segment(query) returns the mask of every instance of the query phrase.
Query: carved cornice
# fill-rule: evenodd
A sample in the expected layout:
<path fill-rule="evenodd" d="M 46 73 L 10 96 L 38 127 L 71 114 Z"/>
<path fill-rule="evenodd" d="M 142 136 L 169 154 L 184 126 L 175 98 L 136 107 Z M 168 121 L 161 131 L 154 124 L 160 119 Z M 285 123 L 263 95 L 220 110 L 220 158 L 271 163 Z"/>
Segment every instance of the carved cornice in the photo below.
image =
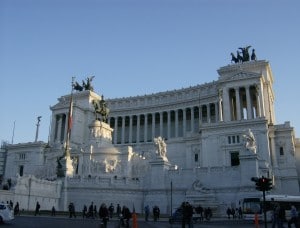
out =
<path fill-rule="evenodd" d="M 269 67 L 269 62 L 265 60 L 261 60 L 257 61 L 252 61 L 240 63 L 231 64 L 220 68 L 216 71 L 219 73 L 220 77 L 234 74 L 240 71 L 253 72 L 257 70 L 262 68 Z"/>
<path fill-rule="evenodd" d="M 212 96 L 216 96 L 217 92 L 217 85 L 216 81 L 211 83 L 208 83 L 178 90 L 168 91 L 149 95 L 130 97 L 126 98 L 112 99 L 107 99 L 107 103 L 112 112 L 115 112 L 127 110 L 147 109 L 148 108 L 152 109 L 157 107 L 176 106 L 180 105 L 185 108 L 187 102 L 199 102 L 199 100 L 206 99 Z"/>

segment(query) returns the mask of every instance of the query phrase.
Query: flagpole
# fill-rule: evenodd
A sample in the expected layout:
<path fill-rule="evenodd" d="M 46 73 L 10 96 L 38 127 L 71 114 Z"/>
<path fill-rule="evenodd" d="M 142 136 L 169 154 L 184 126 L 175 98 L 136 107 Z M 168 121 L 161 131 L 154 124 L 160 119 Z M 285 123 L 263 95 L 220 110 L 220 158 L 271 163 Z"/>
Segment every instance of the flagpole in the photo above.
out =
<path fill-rule="evenodd" d="M 73 93 L 74 83 L 75 77 L 72 77 L 71 88 L 70 104 L 69 108 L 68 119 L 67 138 L 66 139 L 65 156 L 68 157 L 70 157 L 70 140 L 72 124 L 73 106 Z"/>
<path fill-rule="evenodd" d="M 63 189 L 64 188 L 63 192 L 64 196 L 63 206 L 63 210 L 67 210 L 68 196 L 68 177 L 71 177 L 73 174 L 73 169 L 72 162 L 70 154 L 70 138 L 72 125 L 72 121 L 73 103 L 73 89 L 74 81 L 75 77 L 72 77 L 72 85 L 71 83 L 72 90 L 71 88 L 70 103 L 68 117 L 68 124 L 66 140 L 65 145 L 65 163 L 64 178 L 65 176 L 64 185 Z"/>

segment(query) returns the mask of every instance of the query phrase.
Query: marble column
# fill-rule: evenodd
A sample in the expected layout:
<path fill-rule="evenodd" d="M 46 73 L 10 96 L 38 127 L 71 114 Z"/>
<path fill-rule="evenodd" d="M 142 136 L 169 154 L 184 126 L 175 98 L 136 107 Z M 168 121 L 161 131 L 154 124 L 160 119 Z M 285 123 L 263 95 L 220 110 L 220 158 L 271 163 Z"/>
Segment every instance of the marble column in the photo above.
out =
<path fill-rule="evenodd" d="M 118 134 L 118 117 L 115 117 L 114 130 L 114 144 L 117 144 Z"/>
<path fill-rule="evenodd" d="M 171 137 L 171 112 L 170 109 L 167 113 L 167 136 L 169 140 Z"/>
<path fill-rule="evenodd" d="M 229 103 L 229 92 L 228 88 L 224 88 L 223 91 L 223 113 L 224 121 L 227 122 L 231 120 L 231 116 L 232 112 L 231 107 Z"/>
<path fill-rule="evenodd" d="M 251 103 L 250 89 L 248 85 L 246 88 L 246 93 L 247 109 L 247 119 L 251 119 L 253 118 L 252 115 L 252 101 Z"/>
<path fill-rule="evenodd" d="M 207 109 L 207 123 L 211 123 L 211 116 L 210 107 L 210 103 L 206 105 Z"/>
<path fill-rule="evenodd" d="M 195 120 L 194 111 L 194 107 L 192 107 L 191 110 L 191 132 L 194 132 L 195 131 L 194 127 L 195 129 L 194 124 Z"/>
<path fill-rule="evenodd" d="M 136 143 L 139 143 L 140 141 L 140 116 L 138 113 L 137 118 L 137 125 L 136 130 L 137 128 L 136 133 Z"/>
<path fill-rule="evenodd" d="M 237 120 L 241 120 L 241 107 L 240 98 L 239 87 L 237 87 L 236 89 L 235 87 L 236 102 L 237 118 Z"/>
<path fill-rule="evenodd" d="M 183 138 L 186 134 L 186 109 L 182 109 L 183 115 Z"/>
<path fill-rule="evenodd" d="M 152 138 L 152 141 L 155 136 L 155 113 L 152 113 L 152 135 L 151 140 Z"/>
<path fill-rule="evenodd" d="M 125 116 L 122 116 L 122 128 L 121 143 L 124 144 L 125 142 Z"/>
<path fill-rule="evenodd" d="M 145 118 L 144 123 L 144 142 L 147 142 L 147 138 L 148 124 L 148 114 L 143 115 L 145 116 L 144 120 Z"/>
<path fill-rule="evenodd" d="M 175 112 L 175 136 L 177 139 L 178 135 L 178 121 L 179 123 L 178 118 L 178 110 L 174 110 Z"/>
<path fill-rule="evenodd" d="M 160 131 L 159 135 L 163 137 L 163 112 L 161 112 L 159 113 L 160 121 L 160 130 L 159 133 Z"/>
<path fill-rule="evenodd" d="M 133 123 L 133 117 L 131 114 L 129 117 L 129 141 L 128 139 L 129 143 L 132 143 L 132 131 L 133 125 L 132 127 Z"/>

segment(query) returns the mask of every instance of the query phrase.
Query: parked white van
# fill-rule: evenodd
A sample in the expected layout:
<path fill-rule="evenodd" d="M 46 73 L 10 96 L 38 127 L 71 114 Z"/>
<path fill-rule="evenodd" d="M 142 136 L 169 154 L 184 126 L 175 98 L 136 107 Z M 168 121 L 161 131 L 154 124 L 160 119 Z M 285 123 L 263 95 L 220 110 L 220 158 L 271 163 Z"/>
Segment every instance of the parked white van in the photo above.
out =
<path fill-rule="evenodd" d="M 14 213 L 12 207 L 8 204 L 4 203 L 0 203 L 0 224 L 4 222 L 8 222 L 14 219 Z"/>

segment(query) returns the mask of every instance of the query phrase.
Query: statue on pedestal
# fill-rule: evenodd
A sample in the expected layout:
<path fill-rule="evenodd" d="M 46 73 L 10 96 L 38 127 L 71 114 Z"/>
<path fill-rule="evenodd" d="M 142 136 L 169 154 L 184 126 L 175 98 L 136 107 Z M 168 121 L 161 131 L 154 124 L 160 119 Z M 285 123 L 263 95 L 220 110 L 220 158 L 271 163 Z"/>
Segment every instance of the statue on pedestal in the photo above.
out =
<path fill-rule="evenodd" d="M 93 100 L 92 103 L 94 107 L 95 111 L 95 116 L 96 120 L 98 119 L 98 115 L 96 114 L 100 114 L 102 118 L 102 121 L 105 122 L 106 122 L 107 119 L 109 114 L 109 108 L 108 108 L 104 99 L 103 95 L 102 94 L 101 100 Z"/>
<path fill-rule="evenodd" d="M 165 161 L 169 161 L 168 160 L 166 156 L 167 151 L 166 148 L 166 144 L 164 140 L 160 135 L 159 137 L 155 138 L 154 137 L 154 141 L 156 148 L 156 154 Z"/>
<path fill-rule="evenodd" d="M 255 155 L 257 147 L 256 145 L 256 141 L 253 133 L 250 128 L 249 130 L 248 128 L 248 133 L 244 135 L 243 136 L 244 140 L 245 138 L 245 146 L 246 150 L 253 152 Z"/>

